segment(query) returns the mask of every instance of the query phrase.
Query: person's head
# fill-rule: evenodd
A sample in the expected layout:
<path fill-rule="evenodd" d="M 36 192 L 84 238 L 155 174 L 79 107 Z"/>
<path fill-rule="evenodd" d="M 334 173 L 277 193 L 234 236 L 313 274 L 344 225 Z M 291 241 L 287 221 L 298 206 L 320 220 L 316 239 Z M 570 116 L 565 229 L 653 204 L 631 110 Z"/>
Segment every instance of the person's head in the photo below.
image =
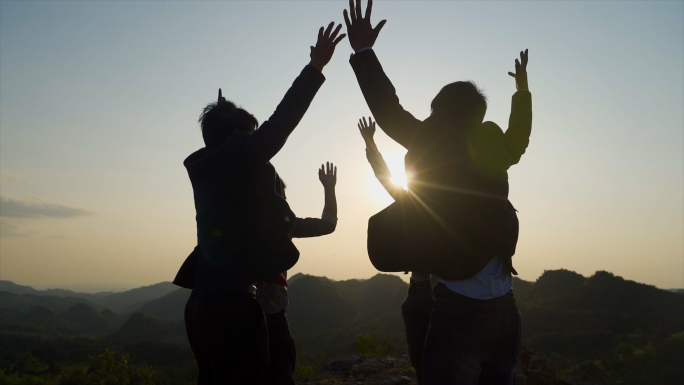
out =
<path fill-rule="evenodd" d="M 245 110 L 236 106 L 233 102 L 227 101 L 219 94 L 219 98 L 217 102 L 208 104 L 203 110 L 198 121 L 200 124 L 204 141 L 207 148 L 213 148 L 218 146 L 224 142 L 229 135 L 235 131 L 241 131 L 251 133 L 255 131 L 258 126 L 258 122 L 256 118 Z"/>
<path fill-rule="evenodd" d="M 472 81 L 459 81 L 444 86 L 433 100 L 431 104 L 432 116 L 442 120 L 448 120 L 453 122 L 458 126 L 472 126 L 476 124 L 481 124 L 484 119 L 487 107 L 486 97 L 484 95 Z"/>

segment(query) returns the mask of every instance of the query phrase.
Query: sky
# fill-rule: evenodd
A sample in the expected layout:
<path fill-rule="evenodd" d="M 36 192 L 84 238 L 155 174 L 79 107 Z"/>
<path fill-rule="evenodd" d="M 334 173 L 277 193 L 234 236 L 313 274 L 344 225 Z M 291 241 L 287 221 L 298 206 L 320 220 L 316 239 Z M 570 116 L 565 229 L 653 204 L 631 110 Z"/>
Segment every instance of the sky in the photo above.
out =
<path fill-rule="evenodd" d="M 182 160 L 203 145 L 197 119 L 204 105 L 215 100 L 219 86 L 226 97 L 265 121 L 308 60 L 320 26 L 343 21 L 342 12 L 348 1 L 236 2 L 120 2 L 0 1 L 0 279 L 41 287 L 84 286 L 133 287 L 171 280 L 196 242 L 193 194 Z M 662 288 L 684 287 L 684 1 L 546 2 L 375 1 L 372 21 L 388 20 L 374 47 L 405 108 L 421 119 L 428 117 L 430 102 L 442 86 L 457 80 L 474 80 L 489 98 L 486 118 L 506 127 L 515 83 L 508 73 L 520 51 L 529 48 L 529 80 L 534 118 L 530 145 L 520 163 L 509 170 L 510 199 L 519 212 L 521 231 L 514 264 L 522 279 L 534 281 L 546 270 L 565 268 L 587 276 L 601 270 Z M 327 79 L 298 127 L 272 162 L 288 185 L 288 202 L 298 216 L 321 216 L 324 194 L 316 170 L 325 160 L 338 164 L 339 223 L 334 235 L 294 241 L 302 254 L 291 274 L 300 272 L 337 279 L 368 278 L 377 273 L 365 253 L 367 219 L 393 201 L 373 177 L 355 121 L 370 114 L 348 61 L 352 50 L 345 38 L 323 72 Z M 377 143 L 394 174 L 402 174 L 404 149 L 378 130 Z"/>

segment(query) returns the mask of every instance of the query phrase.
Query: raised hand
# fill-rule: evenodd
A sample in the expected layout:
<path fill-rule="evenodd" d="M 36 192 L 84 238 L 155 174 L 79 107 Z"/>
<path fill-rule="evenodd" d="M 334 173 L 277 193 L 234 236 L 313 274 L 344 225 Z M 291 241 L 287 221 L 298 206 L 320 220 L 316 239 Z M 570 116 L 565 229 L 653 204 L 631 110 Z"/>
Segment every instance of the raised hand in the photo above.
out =
<path fill-rule="evenodd" d="M 356 0 L 356 5 L 354 5 L 354 0 L 349 0 L 351 20 L 346 8 L 343 13 L 352 49 L 356 52 L 363 48 L 372 47 L 378 36 L 380 31 L 387 21 L 385 20 L 380 21 L 377 26 L 373 28 L 370 21 L 372 8 L 372 0 L 368 0 L 365 16 L 362 15 L 361 6 L 361 0 Z"/>
<path fill-rule="evenodd" d="M 376 124 L 370 116 L 367 124 L 366 119 L 364 116 L 363 119 L 359 119 L 358 127 L 361 135 L 365 141 L 367 145 L 373 142 L 373 138 L 376 128 Z"/>
<path fill-rule="evenodd" d="M 318 172 L 319 176 L 319 179 L 326 190 L 331 188 L 335 189 L 334 188 L 336 184 L 337 170 L 336 166 L 329 162 L 326 162 L 326 165 L 322 165 Z"/>
<path fill-rule="evenodd" d="M 335 23 L 332 21 L 324 32 L 324 27 L 319 28 L 318 39 L 316 45 L 310 47 L 311 51 L 310 56 L 311 60 L 310 65 L 322 71 L 323 67 L 328 64 L 334 52 L 336 45 L 347 35 L 344 34 L 337 36 L 342 26 L 340 23 L 334 31 L 333 30 Z"/>
<path fill-rule="evenodd" d="M 526 69 L 528 61 L 528 49 L 520 52 L 520 60 L 516 59 L 515 62 L 515 73 L 511 72 L 508 72 L 509 75 L 515 78 L 516 82 L 516 88 L 519 90 L 528 90 L 528 82 L 527 73 Z"/>

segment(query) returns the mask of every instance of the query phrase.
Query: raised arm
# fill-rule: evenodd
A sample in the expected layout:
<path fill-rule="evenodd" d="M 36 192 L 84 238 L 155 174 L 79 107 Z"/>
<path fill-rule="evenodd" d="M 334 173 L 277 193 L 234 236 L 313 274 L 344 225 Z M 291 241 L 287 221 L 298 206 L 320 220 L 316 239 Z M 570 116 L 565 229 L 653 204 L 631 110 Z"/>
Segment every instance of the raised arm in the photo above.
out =
<path fill-rule="evenodd" d="M 325 200 L 324 208 L 321 218 L 296 218 L 295 223 L 292 229 L 292 237 L 296 238 L 315 237 L 329 234 L 335 231 L 337 220 L 337 206 L 335 190 L 337 170 L 335 165 L 326 161 L 326 165 L 322 165 L 318 172 L 320 180 L 324 188 Z"/>
<path fill-rule="evenodd" d="M 515 73 L 509 72 L 509 75 L 515 78 L 517 91 L 513 96 L 512 101 L 511 114 L 509 120 L 509 126 L 506 132 L 504 141 L 508 155 L 509 166 L 517 164 L 529 144 L 529 138 L 531 134 L 532 122 L 532 102 L 531 95 L 529 91 L 527 73 L 526 69 L 528 61 L 528 50 L 520 51 L 520 60 L 515 59 Z"/>
<path fill-rule="evenodd" d="M 366 155 L 376 177 L 391 196 L 396 200 L 400 199 L 406 195 L 406 191 L 400 186 L 399 186 L 391 181 L 392 175 L 384 159 L 379 151 L 373 138 L 375 131 L 375 123 L 370 116 L 367 124 L 365 117 L 359 120 L 358 127 L 361 134 L 366 144 Z"/>
<path fill-rule="evenodd" d="M 244 147 L 245 153 L 259 161 L 269 161 L 282 148 L 291 132 L 296 128 L 325 79 L 321 71 L 331 58 L 334 52 L 335 47 L 346 35 L 338 35 L 341 28 L 341 23 L 333 32 L 334 22 L 331 22 L 326 29 L 320 28 L 316 46 L 311 46 L 310 62 L 296 79 L 270 118 L 261 125 L 247 140 Z"/>
<path fill-rule="evenodd" d="M 362 15 L 360 0 L 356 0 L 356 5 L 350 0 L 350 12 L 344 11 L 344 16 L 350 43 L 355 53 L 351 58 L 350 62 L 355 73 L 362 92 L 367 103 L 378 124 L 385 133 L 405 148 L 409 148 L 421 122 L 401 106 L 394 87 L 382 68 L 379 61 L 372 49 L 376 39 L 386 20 L 381 21 L 374 29 L 370 22 L 372 6 L 372 0 L 368 1 L 365 16 Z"/>

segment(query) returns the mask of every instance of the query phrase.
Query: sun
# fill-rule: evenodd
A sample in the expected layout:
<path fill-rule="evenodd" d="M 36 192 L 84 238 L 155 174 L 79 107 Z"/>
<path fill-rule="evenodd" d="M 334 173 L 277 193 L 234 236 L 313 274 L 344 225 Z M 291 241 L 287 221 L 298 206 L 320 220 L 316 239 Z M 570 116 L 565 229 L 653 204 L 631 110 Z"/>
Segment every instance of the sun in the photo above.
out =
<path fill-rule="evenodd" d="M 395 184 L 402 187 L 406 191 L 408 183 L 407 175 L 404 169 L 404 154 L 400 152 L 390 152 L 382 155 L 392 175 L 391 181 Z M 394 201 L 393 199 L 378 180 L 375 177 L 371 171 L 369 172 L 373 180 L 371 183 L 373 196 L 377 199 L 386 204 L 388 204 Z"/>

